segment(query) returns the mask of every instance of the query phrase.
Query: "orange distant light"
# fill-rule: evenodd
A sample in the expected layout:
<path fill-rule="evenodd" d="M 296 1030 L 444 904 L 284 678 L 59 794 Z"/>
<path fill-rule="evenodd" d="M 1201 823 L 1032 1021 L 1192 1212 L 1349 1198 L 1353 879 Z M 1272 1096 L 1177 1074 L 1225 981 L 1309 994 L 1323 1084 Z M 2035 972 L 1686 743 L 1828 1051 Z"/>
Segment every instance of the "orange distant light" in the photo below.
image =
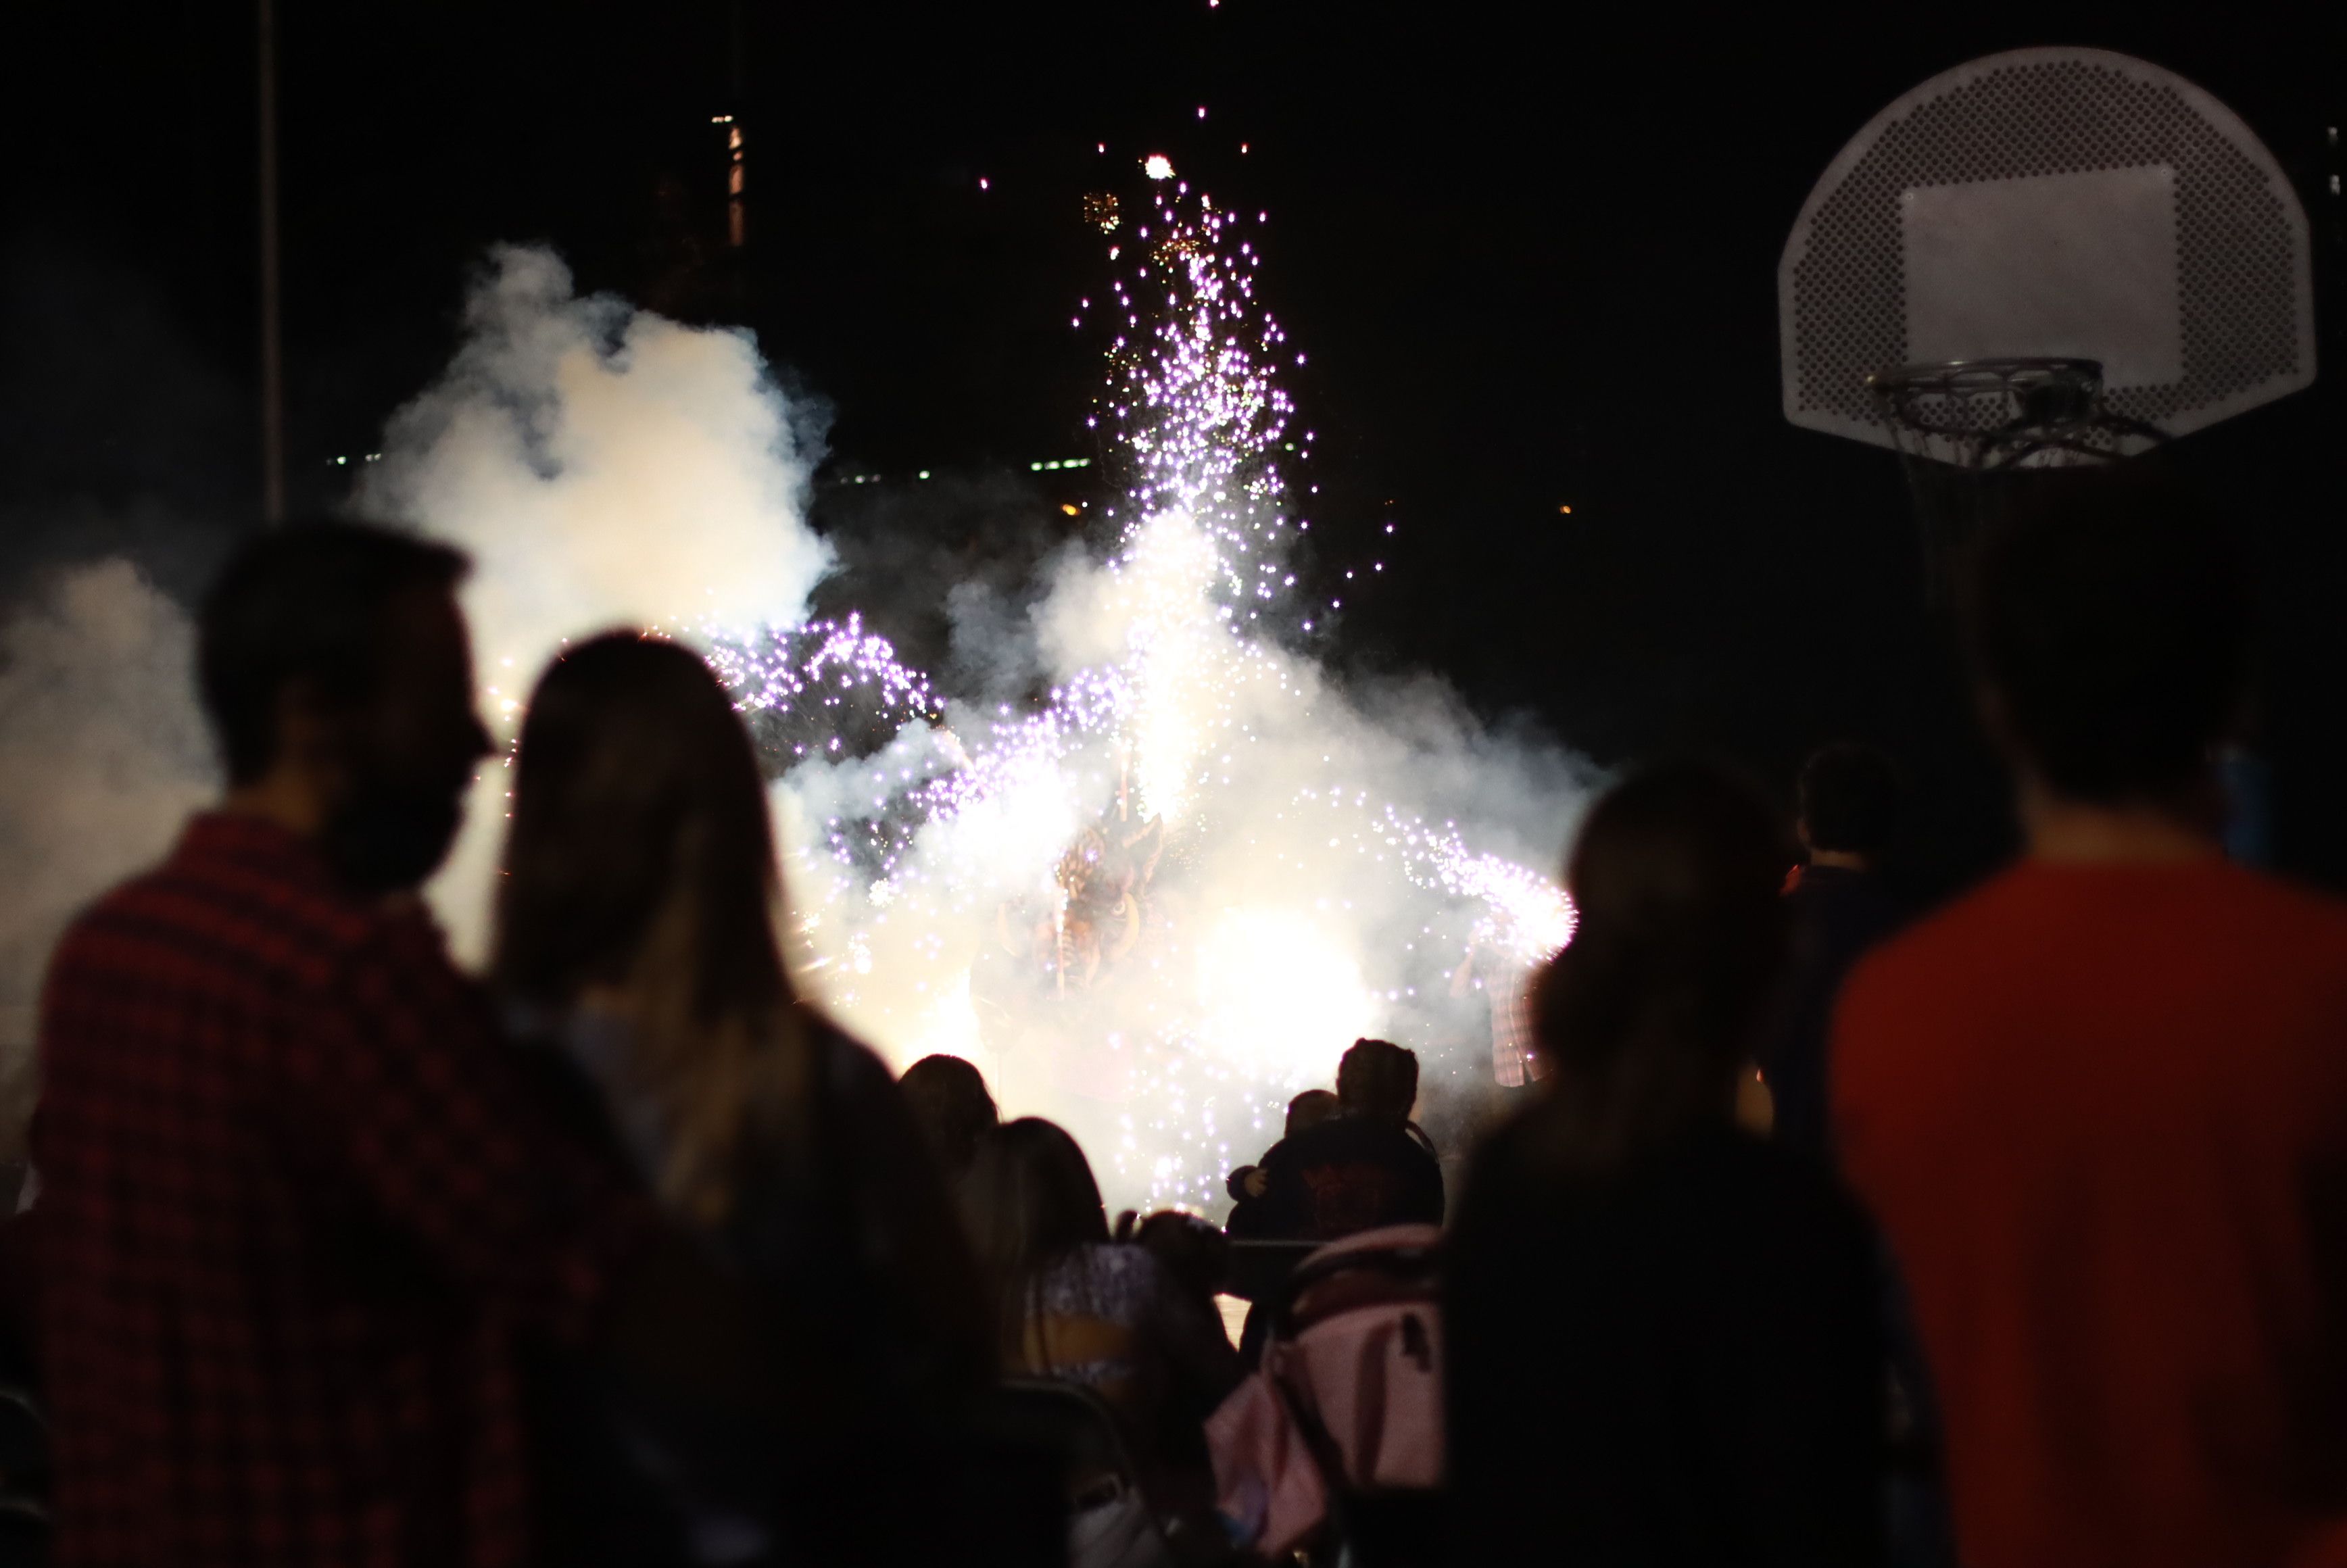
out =
<path fill-rule="evenodd" d="M 1063 513 L 1071 517 L 1078 515 L 1079 509 L 1077 505 L 1070 503 L 1063 503 L 1061 508 Z"/>
<path fill-rule="evenodd" d="M 1560 510 L 1561 514 L 1570 515 L 1573 509 L 1570 505 L 1564 505 L 1560 507 Z"/>

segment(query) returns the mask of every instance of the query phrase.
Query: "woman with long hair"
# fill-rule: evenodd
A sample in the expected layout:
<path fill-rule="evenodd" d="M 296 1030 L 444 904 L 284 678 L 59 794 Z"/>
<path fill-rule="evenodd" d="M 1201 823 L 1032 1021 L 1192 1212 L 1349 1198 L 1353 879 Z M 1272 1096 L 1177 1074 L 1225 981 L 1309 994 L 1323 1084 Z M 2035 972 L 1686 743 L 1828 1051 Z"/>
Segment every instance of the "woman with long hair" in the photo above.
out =
<path fill-rule="evenodd" d="M 974 1160 L 979 1137 L 999 1122 L 998 1107 L 979 1071 L 965 1059 L 948 1054 L 931 1054 L 914 1062 L 898 1079 L 898 1087 L 949 1184 L 958 1184 Z"/>
<path fill-rule="evenodd" d="M 555 1378 L 569 1449 L 548 1477 L 555 1557 L 576 1562 L 893 1562 L 914 1552 L 899 1495 L 919 1438 L 992 1373 L 991 1329 L 942 1182 L 884 1065 L 795 998 L 777 937 L 782 891 L 764 788 L 747 733 L 713 673 L 691 651 L 651 637 L 618 632 L 580 643 L 555 661 L 532 696 L 515 766 L 512 818 L 496 907 L 491 979 L 509 1010 L 584 1090 L 575 1101 L 717 1258 L 763 1292 L 787 1406 L 768 1421 L 720 1418 L 639 1389 L 581 1392 L 586 1378 Z"/>
<path fill-rule="evenodd" d="M 1118 1411 L 1161 1508 L 1170 1512 L 1199 1500 L 1184 1483 L 1205 1480 L 1202 1421 L 1237 1381 L 1239 1366 L 1211 1301 L 1183 1284 L 1146 1248 L 1112 1242 L 1097 1182 L 1078 1143 L 1058 1125 L 1039 1118 L 1021 1118 L 983 1134 L 961 1192 L 966 1223 L 991 1291 L 1001 1362 L 1012 1372 L 1084 1384 Z"/>
<path fill-rule="evenodd" d="M 1881 1560 L 1885 1389 L 1871 1237 L 1861 1214 L 1826 1172 L 1737 1125 L 1737 1087 L 1778 979 L 1785 940 L 1780 889 L 1790 857 L 1767 805 L 1717 769 L 1686 763 L 1649 768 L 1611 790 L 1589 813 L 1566 870 L 1580 921 L 1573 940 L 1534 983 L 1532 1022 L 1547 1074 L 1532 1102 L 1475 1156 L 1451 1237 L 1447 1328 L 1451 1474 L 1462 1561 L 1837 1568 Z"/>

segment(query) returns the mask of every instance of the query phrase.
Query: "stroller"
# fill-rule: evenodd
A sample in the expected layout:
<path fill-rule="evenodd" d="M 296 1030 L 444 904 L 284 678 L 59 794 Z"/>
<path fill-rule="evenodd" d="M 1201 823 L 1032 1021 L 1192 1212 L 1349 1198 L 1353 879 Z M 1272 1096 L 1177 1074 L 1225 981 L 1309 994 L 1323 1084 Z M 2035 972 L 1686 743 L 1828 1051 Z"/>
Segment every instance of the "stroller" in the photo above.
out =
<path fill-rule="evenodd" d="M 1311 1563 L 1342 1568 L 1414 1568 L 1440 1561 L 1442 1547 L 1443 1416 L 1440 1322 L 1437 1270 L 1440 1234 L 1433 1225 L 1403 1225 L 1365 1232 L 1320 1248 L 1296 1267 L 1276 1301 L 1261 1367 L 1209 1419 L 1207 1434 L 1215 1471 L 1218 1511 L 1251 1552 L 1276 1561 L 1301 1550 Z"/>
<path fill-rule="evenodd" d="M 1014 1435 L 1027 1450 L 1053 1455 L 1061 1471 L 1066 1504 L 1066 1561 L 1071 1568 L 1174 1568 L 1179 1560 L 1143 1495 L 1141 1478 L 1112 1410 L 1094 1392 L 1079 1385 L 1040 1378 L 1010 1378 L 999 1387 L 993 1398 L 993 1424 L 1000 1432 Z"/>

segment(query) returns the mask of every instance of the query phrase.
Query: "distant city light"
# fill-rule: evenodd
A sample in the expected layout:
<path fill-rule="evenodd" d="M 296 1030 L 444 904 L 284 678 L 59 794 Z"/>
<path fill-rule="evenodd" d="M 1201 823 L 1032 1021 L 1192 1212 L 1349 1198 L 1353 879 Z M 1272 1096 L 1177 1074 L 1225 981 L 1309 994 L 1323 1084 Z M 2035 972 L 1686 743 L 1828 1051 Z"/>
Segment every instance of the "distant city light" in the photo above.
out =
<path fill-rule="evenodd" d="M 1173 178 L 1174 170 L 1169 158 L 1162 154 L 1152 154 L 1143 160 L 1143 169 L 1148 178 L 1153 180 L 1163 180 Z"/>
<path fill-rule="evenodd" d="M 985 177 L 980 177 L 978 180 L 978 187 L 982 191 L 989 189 L 989 180 Z"/>
<path fill-rule="evenodd" d="M 1560 507 L 1560 513 L 1565 515 L 1570 515 L 1573 509 L 1570 505 L 1563 505 Z"/>

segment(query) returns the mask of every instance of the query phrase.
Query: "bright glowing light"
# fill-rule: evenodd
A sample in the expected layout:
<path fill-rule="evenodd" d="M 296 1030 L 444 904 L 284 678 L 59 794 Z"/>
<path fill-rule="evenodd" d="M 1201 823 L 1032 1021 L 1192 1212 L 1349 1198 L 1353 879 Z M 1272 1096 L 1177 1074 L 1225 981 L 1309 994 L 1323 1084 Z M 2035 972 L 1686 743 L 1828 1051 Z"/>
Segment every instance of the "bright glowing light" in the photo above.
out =
<path fill-rule="evenodd" d="M 1203 1039 L 1233 1061 L 1298 1087 L 1333 1083 L 1337 1059 L 1348 1043 L 1376 1029 L 1379 1011 L 1355 959 L 1303 910 L 1271 908 L 1234 911 L 1218 921 L 1202 942 L 1196 968 Z"/>
<path fill-rule="evenodd" d="M 1145 174 L 1153 180 L 1164 180 L 1174 178 L 1174 170 L 1170 159 L 1162 154 L 1152 154 L 1145 159 L 1143 165 Z"/>
<path fill-rule="evenodd" d="M 1471 845 L 1459 828 L 1372 793 L 1393 745 L 1363 720 L 1329 729 L 1342 701 L 1300 648 L 1316 625 L 1287 548 L 1310 525 L 1290 510 L 1288 470 L 1311 446 L 1274 370 L 1302 359 L 1254 295 L 1256 260 L 1207 194 L 1161 185 L 1133 232 L 1140 244 L 1102 299 L 1107 379 L 1088 423 L 1105 436 L 1105 477 L 1092 511 L 1117 530 L 1107 557 L 1065 577 L 1035 615 L 1055 683 L 1032 705 L 953 706 L 855 619 L 723 639 L 714 655 L 766 756 L 787 770 L 777 792 L 803 970 L 815 995 L 898 1060 L 945 1049 L 1010 1075 L 1005 1107 L 1070 1117 L 1119 1203 L 1211 1204 L 1226 1165 L 1255 1152 L 1296 1087 L 1325 1081 L 1353 1037 L 1408 1025 L 1418 988 L 1440 989 L 1465 957 L 1519 971 L 1555 951 L 1573 933 L 1573 907 L 1550 877 Z M 1032 460 L 1030 473 L 1092 469 L 1092 458 Z M 1160 154 L 1143 166 L 1160 182 L 1174 172 Z"/>

